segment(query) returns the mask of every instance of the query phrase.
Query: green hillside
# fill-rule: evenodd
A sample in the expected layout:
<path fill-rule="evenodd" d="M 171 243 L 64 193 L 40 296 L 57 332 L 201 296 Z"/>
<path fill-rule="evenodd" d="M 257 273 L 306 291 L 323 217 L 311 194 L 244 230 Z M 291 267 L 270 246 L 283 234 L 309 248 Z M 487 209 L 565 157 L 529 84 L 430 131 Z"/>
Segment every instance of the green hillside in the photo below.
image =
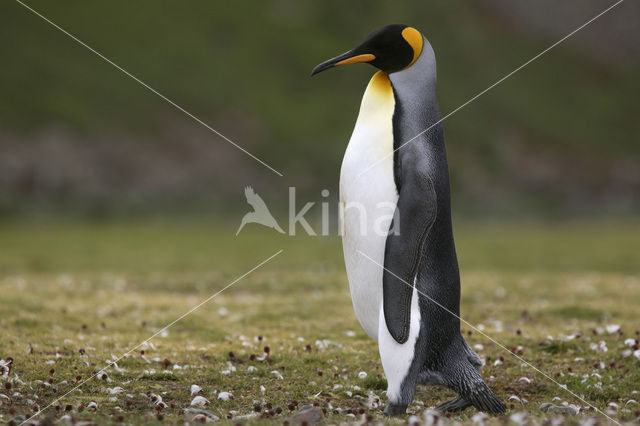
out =
<path fill-rule="evenodd" d="M 117 174 L 118 179 L 97 177 L 106 189 L 97 196 L 113 200 L 135 189 L 142 199 L 174 197 L 184 193 L 195 199 L 209 192 L 237 198 L 244 184 L 268 182 L 264 190 L 283 195 L 273 187 L 295 185 L 315 195 L 321 188 L 335 188 L 341 157 L 356 116 L 361 94 L 373 70 L 367 66 L 356 66 L 310 78 L 308 73 L 315 64 L 352 47 L 373 29 L 389 22 L 408 22 L 422 30 L 434 47 L 438 60 L 439 99 L 442 112 L 447 113 L 555 41 L 515 28 L 482 5 L 452 2 L 358 2 L 345 9 L 343 2 L 249 2 L 240 7 L 232 3 L 200 1 L 180 2 L 135 1 L 88 2 L 31 0 L 28 4 L 285 174 L 285 180 L 272 179 L 271 173 L 12 0 L 0 3 L 0 58 L 0 126 L 5 154 L 29 143 L 37 147 L 45 133 L 55 129 L 88 151 L 97 138 L 110 138 L 108 158 L 122 156 L 128 161 L 124 171 L 106 167 L 99 156 L 93 169 Z M 445 122 L 456 209 L 471 213 L 569 212 L 632 212 L 638 207 L 637 172 L 640 156 L 638 113 L 638 66 L 617 66 L 578 50 L 570 42 L 554 50 Z M 227 184 L 214 187 L 219 178 L 189 174 L 189 158 L 200 156 L 183 149 L 183 134 L 195 135 L 211 144 L 211 153 L 237 159 L 223 174 L 230 176 Z M 166 162 L 165 168 L 186 175 L 183 183 L 169 190 L 153 182 L 143 185 L 131 169 L 144 171 L 151 154 Z M 90 190 L 76 189 L 78 179 L 63 172 L 66 198 L 46 188 L 37 196 L 60 203 L 93 195 Z M 34 198 L 11 175 L 4 178 L 3 203 Z M 48 160 L 37 148 L 15 161 L 29 162 L 37 175 L 40 162 Z M 211 183 L 205 189 L 195 187 L 204 179 Z M 607 31 L 595 25 L 592 31 Z"/>

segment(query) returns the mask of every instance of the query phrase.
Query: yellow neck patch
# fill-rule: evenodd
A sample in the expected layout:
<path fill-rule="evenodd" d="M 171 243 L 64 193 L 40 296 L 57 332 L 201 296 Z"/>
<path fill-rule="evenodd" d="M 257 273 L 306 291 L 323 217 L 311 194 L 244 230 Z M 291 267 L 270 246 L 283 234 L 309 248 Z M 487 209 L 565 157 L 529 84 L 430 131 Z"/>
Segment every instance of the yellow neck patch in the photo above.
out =
<path fill-rule="evenodd" d="M 414 28 L 410 27 L 406 27 L 402 32 L 402 36 L 412 48 L 414 55 L 412 60 L 407 67 L 411 66 L 417 59 L 420 55 L 422 51 L 423 47 L 423 38 L 420 32 Z"/>
<path fill-rule="evenodd" d="M 377 95 L 384 96 L 392 93 L 391 83 L 389 79 L 388 74 L 382 71 L 377 71 L 372 77 L 367 88 L 367 91 L 371 90 L 371 91 L 376 93 Z"/>
<path fill-rule="evenodd" d="M 394 99 L 392 86 L 387 73 L 378 70 L 372 77 L 363 96 L 358 117 L 358 121 L 365 122 L 370 122 L 372 121 L 377 123 L 388 119 L 392 116 L 395 102 Z"/>

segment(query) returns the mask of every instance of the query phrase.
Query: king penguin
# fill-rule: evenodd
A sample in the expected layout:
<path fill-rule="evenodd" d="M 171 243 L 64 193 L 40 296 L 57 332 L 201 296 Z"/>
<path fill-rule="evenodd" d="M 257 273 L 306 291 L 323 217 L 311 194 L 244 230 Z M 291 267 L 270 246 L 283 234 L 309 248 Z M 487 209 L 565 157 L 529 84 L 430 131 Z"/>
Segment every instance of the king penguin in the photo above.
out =
<path fill-rule="evenodd" d="M 473 405 L 479 410 L 500 414 L 507 408 L 484 382 L 479 372 L 482 361 L 461 336 L 459 315 L 460 282 L 451 221 L 449 177 L 441 118 L 436 97 L 436 65 L 434 52 L 428 40 L 415 28 L 400 24 L 392 24 L 373 32 L 357 47 L 316 66 L 311 75 L 338 66 L 356 63 L 368 63 L 379 69 L 370 80 L 363 97 L 354 130 L 345 152 L 340 173 L 340 212 L 344 255 L 351 296 L 356 316 L 366 333 L 378 342 L 380 357 L 388 384 L 385 415 L 402 415 L 413 400 L 417 384 L 442 385 L 452 389 L 459 395 L 435 408 L 443 412 L 461 410 Z"/>

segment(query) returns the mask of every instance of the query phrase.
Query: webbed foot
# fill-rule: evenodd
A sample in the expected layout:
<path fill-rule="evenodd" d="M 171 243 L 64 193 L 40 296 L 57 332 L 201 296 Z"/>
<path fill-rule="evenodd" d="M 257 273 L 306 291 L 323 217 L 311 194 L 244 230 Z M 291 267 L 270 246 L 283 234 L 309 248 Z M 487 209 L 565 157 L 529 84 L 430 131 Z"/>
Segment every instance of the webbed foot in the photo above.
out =
<path fill-rule="evenodd" d="M 394 416 L 401 415 L 406 413 L 407 405 L 394 404 L 390 402 L 388 402 L 385 408 L 384 412 L 384 416 Z"/>

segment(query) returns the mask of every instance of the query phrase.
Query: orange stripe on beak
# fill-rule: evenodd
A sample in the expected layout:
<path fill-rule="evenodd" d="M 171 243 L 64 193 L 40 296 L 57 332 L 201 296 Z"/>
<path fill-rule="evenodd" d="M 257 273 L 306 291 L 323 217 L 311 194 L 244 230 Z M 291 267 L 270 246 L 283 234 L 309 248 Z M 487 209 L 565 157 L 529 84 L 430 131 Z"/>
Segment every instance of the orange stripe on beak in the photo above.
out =
<path fill-rule="evenodd" d="M 372 54 L 361 54 L 341 61 L 336 63 L 334 66 L 337 66 L 351 64 L 356 63 L 369 62 L 377 58 Z"/>

